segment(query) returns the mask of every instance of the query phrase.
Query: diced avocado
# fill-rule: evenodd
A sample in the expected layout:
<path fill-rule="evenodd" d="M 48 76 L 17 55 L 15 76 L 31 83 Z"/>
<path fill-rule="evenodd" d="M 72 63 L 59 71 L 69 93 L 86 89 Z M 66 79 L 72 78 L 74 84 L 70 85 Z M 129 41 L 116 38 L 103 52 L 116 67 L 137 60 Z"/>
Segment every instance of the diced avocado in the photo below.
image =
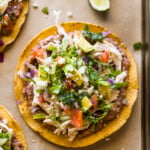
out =
<path fill-rule="evenodd" d="M 75 68 L 71 74 L 72 74 L 70 77 L 73 81 L 77 83 L 78 86 L 82 85 L 82 84 L 84 81 L 84 79 L 80 73 L 79 73 Z"/>
<path fill-rule="evenodd" d="M 83 110 L 86 111 L 92 106 L 92 104 L 90 100 L 86 95 L 81 101 Z"/>
<path fill-rule="evenodd" d="M 77 41 L 77 46 L 78 44 L 79 48 L 81 48 L 83 52 L 87 53 L 93 51 L 94 49 L 94 48 L 87 40 L 82 37 Z"/>
<path fill-rule="evenodd" d="M 99 89 L 100 93 L 104 95 L 104 97 L 110 99 L 111 97 L 111 90 L 110 86 L 101 86 L 103 85 L 99 86 Z"/>
<path fill-rule="evenodd" d="M 49 68 L 45 66 L 41 65 L 39 65 L 38 72 L 38 79 L 42 81 L 49 81 L 50 77 L 48 72 L 49 70 Z"/>

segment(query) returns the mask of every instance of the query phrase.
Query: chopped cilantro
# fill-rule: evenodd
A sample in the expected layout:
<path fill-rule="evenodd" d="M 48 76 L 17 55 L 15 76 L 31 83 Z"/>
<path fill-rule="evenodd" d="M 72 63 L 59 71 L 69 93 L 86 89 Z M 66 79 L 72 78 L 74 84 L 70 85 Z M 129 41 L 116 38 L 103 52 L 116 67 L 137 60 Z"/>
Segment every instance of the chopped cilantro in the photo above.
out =
<path fill-rule="evenodd" d="M 139 50 L 142 49 L 140 50 L 144 50 L 148 49 L 148 43 L 147 43 L 138 42 L 134 43 L 133 47 L 135 51 Z"/>
<path fill-rule="evenodd" d="M 126 87 L 128 83 L 129 82 L 123 82 L 121 83 L 116 83 L 111 86 L 112 89 L 117 89 L 122 87 Z"/>
<path fill-rule="evenodd" d="M 99 41 L 102 42 L 104 38 L 102 33 L 94 33 L 89 31 L 88 25 L 86 25 L 83 32 L 85 37 L 92 41 L 97 42 L 95 41 Z"/>
<path fill-rule="evenodd" d="M 49 11 L 47 6 L 43 8 L 42 11 L 44 14 L 49 15 Z"/>

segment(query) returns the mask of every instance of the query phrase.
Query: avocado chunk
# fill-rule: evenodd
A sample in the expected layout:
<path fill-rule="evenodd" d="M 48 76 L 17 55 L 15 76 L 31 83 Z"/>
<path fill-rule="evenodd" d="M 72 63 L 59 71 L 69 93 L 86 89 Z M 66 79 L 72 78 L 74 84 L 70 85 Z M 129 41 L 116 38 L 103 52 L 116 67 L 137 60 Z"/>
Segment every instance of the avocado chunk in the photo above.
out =
<path fill-rule="evenodd" d="M 49 81 L 50 80 L 50 76 L 48 72 L 49 72 L 49 68 L 42 65 L 39 65 L 38 72 L 38 79 L 42 81 Z"/>
<path fill-rule="evenodd" d="M 84 81 L 84 79 L 80 73 L 74 68 L 73 72 L 72 72 L 70 77 L 73 81 L 77 83 L 78 86 L 82 85 L 82 84 Z"/>
<path fill-rule="evenodd" d="M 100 87 L 99 85 L 99 92 L 104 95 L 105 98 L 110 99 L 111 97 L 111 90 L 110 86 L 105 86 L 101 85 Z"/>
<path fill-rule="evenodd" d="M 79 47 L 79 49 L 80 47 L 82 51 L 86 53 L 90 52 L 94 50 L 94 48 L 85 38 L 81 37 L 77 42 L 77 44 Z"/>
<path fill-rule="evenodd" d="M 86 111 L 92 106 L 92 102 L 90 100 L 86 95 L 81 101 L 83 110 Z"/>

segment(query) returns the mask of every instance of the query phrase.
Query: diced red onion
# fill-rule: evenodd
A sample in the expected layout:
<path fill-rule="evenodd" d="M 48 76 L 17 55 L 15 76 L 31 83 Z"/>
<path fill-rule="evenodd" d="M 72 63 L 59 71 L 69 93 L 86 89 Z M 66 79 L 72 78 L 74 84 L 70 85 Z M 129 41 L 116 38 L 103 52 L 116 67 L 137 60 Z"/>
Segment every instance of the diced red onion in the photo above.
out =
<path fill-rule="evenodd" d="M 84 56 L 83 59 L 83 60 L 87 65 L 89 61 L 88 58 L 89 57 Z"/>
<path fill-rule="evenodd" d="M 25 75 L 26 77 L 30 79 L 31 77 L 31 73 L 29 72 L 28 71 Z"/>
<path fill-rule="evenodd" d="M 24 101 L 20 100 L 19 100 L 16 102 L 16 104 L 20 104 Z"/>
<path fill-rule="evenodd" d="M 0 38 L 0 46 L 3 46 L 4 44 L 4 40 L 3 42 Z"/>
<path fill-rule="evenodd" d="M 31 110 L 32 114 L 34 114 L 39 110 L 41 109 L 38 107 L 34 107 L 30 109 L 33 109 Z"/>
<path fill-rule="evenodd" d="M 114 82 L 112 79 L 108 78 L 105 80 L 107 81 L 112 85 Z"/>
<path fill-rule="evenodd" d="M 103 37 L 105 37 L 110 34 L 110 31 L 106 31 L 102 32 Z"/>
<path fill-rule="evenodd" d="M 23 74 L 22 70 L 19 70 L 18 73 L 19 77 L 23 79 L 25 78 L 24 74 Z"/>
<path fill-rule="evenodd" d="M 34 77 L 35 72 L 34 69 L 31 69 L 30 72 L 32 77 Z"/>
<path fill-rule="evenodd" d="M 0 53 L 0 62 L 4 62 L 4 53 Z"/>
<path fill-rule="evenodd" d="M 129 104 L 127 99 L 123 99 L 122 102 L 123 105 L 128 105 Z"/>
<path fill-rule="evenodd" d="M 79 108 L 78 103 L 76 101 L 74 104 L 76 108 Z"/>

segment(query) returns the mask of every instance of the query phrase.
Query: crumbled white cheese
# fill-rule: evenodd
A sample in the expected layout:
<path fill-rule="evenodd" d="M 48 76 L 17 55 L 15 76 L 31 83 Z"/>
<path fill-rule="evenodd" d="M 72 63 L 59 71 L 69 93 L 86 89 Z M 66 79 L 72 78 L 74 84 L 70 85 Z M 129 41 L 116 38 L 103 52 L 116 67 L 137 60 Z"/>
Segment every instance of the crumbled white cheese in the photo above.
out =
<path fill-rule="evenodd" d="M 87 89 L 88 94 L 91 95 L 93 93 L 94 87 L 95 86 L 91 86 L 91 87 Z"/>
<path fill-rule="evenodd" d="M 60 65 L 62 65 L 66 63 L 65 58 L 60 58 L 57 63 Z"/>
<path fill-rule="evenodd" d="M 127 75 L 127 73 L 128 72 L 124 71 L 122 73 L 117 76 L 114 82 L 115 83 L 122 83 Z"/>
<path fill-rule="evenodd" d="M 70 11 L 67 12 L 67 17 L 71 18 L 72 16 L 73 18 L 73 13 Z"/>
<path fill-rule="evenodd" d="M 9 128 L 4 122 L 0 122 L 0 127 L 3 127 L 5 129 L 11 134 L 13 133 L 13 129 Z"/>
<path fill-rule="evenodd" d="M 48 81 L 40 81 L 40 80 L 36 82 L 36 88 L 40 90 L 44 90 L 47 86 L 48 85 Z"/>
<path fill-rule="evenodd" d="M 39 6 L 39 4 L 38 4 L 35 2 L 32 4 L 33 8 L 38 8 Z"/>
<path fill-rule="evenodd" d="M 32 106 L 37 106 L 39 103 L 38 99 L 40 94 L 36 92 L 36 89 L 34 87 L 34 97 L 32 102 Z"/>
<path fill-rule="evenodd" d="M 83 66 L 78 69 L 78 70 L 80 74 L 85 74 L 86 68 L 86 66 Z"/>
<path fill-rule="evenodd" d="M 0 3 L 0 13 L 3 14 L 7 8 L 8 6 L 8 2 L 9 4 L 10 0 L 1 0 Z"/>

